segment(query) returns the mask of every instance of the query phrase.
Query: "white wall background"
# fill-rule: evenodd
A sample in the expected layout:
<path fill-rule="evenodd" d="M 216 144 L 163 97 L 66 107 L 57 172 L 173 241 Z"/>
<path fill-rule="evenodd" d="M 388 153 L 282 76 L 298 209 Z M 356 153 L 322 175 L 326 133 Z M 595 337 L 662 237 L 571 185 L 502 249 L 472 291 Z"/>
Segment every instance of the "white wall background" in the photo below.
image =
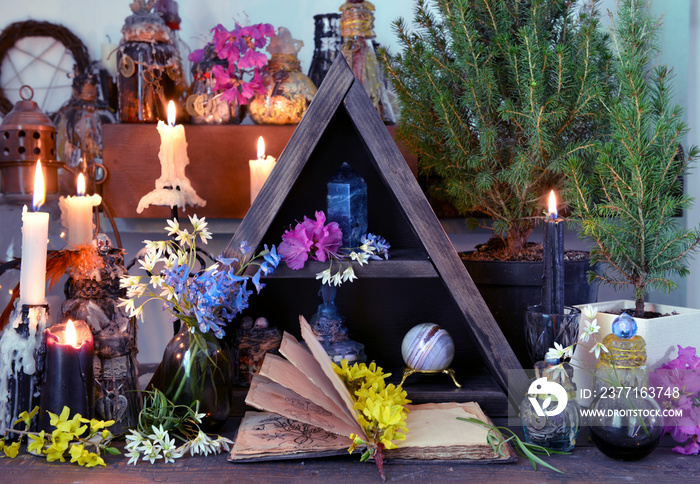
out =
<path fill-rule="evenodd" d="M 232 29 L 235 21 L 255 23 L 264 22 L 289 28 L 295 38 L 303 40 L 305 46 L 299 54 L 303 72 L 308 71 L 313 51 L 313 15 L 336 12 L 343 0 L 179 0 L 182 23 L 180 37 L 193 49 L 200 48 L 209 37 L 209 30 L 219 22 Z M 30 19 L 44 20 L 63 25 L 79 37 L 88 48 L 92 59 L 101 59 L 101 44 L 109 41 L 118 42 L 123 21 L 130 13 L 129 0 L 101 1 L 61 0 L 0 0 L 0 30 L 13 22 Z M 653 10 L 657 15 L 663 14 L 662 51 L 659 62 L 673 66 L 676 72 L 676 101 L 685 107 L 690 127 L 689 142 L 700 145 L 700 98 L 697 94 L 696 80 L 700 74 L 700 66 L 696 58 L 700 44 L 700 6 L 693 0 L 652 0 Z M 146 324 L 141 325 L 139 337 L 139 360 L 143 363 L 159 361 L 164 347 L 171 335 L 171 328 L 154 303 L 146 314 Z M 394 51 L 398 49 L 390 22 L 401 16 L 411 20 L 413 2 L 409 0 L 375 0 L 377 41 Z M 118 223 L 129 261 L 139 249 L 143 239 L 161 237 L 164 222 L 159 220 L 122 219 Z M 0 220 L 4 224 L 0 234 L 0 260 L 20 255 L 19 208 L 0 204 Z M 700 307 L 700 261 L 694 261 L 690 278 L 679 282 L 679 290 L 671 294 L 650 294 L 652 301 L 696 307 Z M 460 220 L 445 221 L 445 227 L 458 250 L 467 250 L 489 238 L 486 232 L 468 232 Z M 238 224 L 237 220 L 216 220 L 211 222 L 215 235 L 210 252 L 217 253 L 224 248 Z M 59 228 L 58 215 L 55 211 L 52 220 L 52 248 L 61 248 L 63 244 L 58 237 Z M 8 285 L 16 283 L 6 277 L 0 279 L 0 308 L 6 304 Z M 694 173 L 687 177 L 686 190 L 698 198 L 698 175 Z M 700 225 L 700 204 L 684 218 L 689 225 Z M 576 239 L 574 232 L 567 232 L 567 248 L 585 248 L 585 243 Z M 62 298 L 60 285 L 51 295 L 55 314 Z M 604 288 L 600 292 L 600 300 L 626 296 Z M 603 0 L 601 11 L 614 10 L 616 0 Z M 532 240 L 539 240 L 540 234 L 534 233 Z M 112 232 L 103 221 L 107 233 Z"/>

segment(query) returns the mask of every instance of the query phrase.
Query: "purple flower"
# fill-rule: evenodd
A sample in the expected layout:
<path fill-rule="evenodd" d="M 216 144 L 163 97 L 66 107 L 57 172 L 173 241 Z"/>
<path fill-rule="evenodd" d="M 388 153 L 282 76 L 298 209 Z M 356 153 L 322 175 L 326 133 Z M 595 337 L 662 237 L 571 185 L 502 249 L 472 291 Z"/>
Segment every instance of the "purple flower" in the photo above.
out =
<path fill-rule="evenodd" d="M 268 59 L 267 59 L 266 55 L 251 49 L 248 49 L 240 59 L 237 64 L 238 68 L 242 69 L 257 68 L 264 68 L 267 64 Z"/>
<path fill-rule="evenodd" d="M 681 446 L 677 446 L 672 449 L 675 452 L 686 455 L 697 455 L 700 451 L 700 445 L 697 441 L 697 436 L 695 436 L 684 446 L 686 447 Z"/>
<path fill-rule="evenodd" d="M 202 49 L 197 49 L 191 52 L 192 53 L 188 56 L 188 60 L 192 61 L 194 63 L 198 63 L 203 62 L 205 55 L 205 50 L 204 48 Z"/>
<path fill-rule="evenodd" d="M 309 238 L 305 229 L 300 223 L 292 230 L 287 230 L 282 237 L 282 242 L 279 246 L 278 251 L 289 268 L 295 270 L 302 269 L 309 256 L 309 252 L 313 244 L 313 240 Z"/>
<path fill-rule="evenodd" d="M 243 105 L 256 95 L 265 93 L 265 89 L 262 82 L 261 73 L 267 63 L 267 56 L 255 50 L 264 47 L 267 43 L 267 38 L 274 36 L 275 30 L 270 24 L 259 24 L 248 26 L 242 26 L 236 22 L 234 29 L 230 31 L 220 24 L 212 29 L 213 38 L 212 43 L 217 56 L 228 63 L 226 68 L 212 68 L 212 74 L 216 80 L 214 90 L 223 91 L 222 98 L 227 101 Z M 204 58 L 197 51 L 196 59 Z"/>
<path fill-rule="evenodd" d="M 650 387 L 663 388 L 656 396 L 661 408 L 674 409 L 681 412 L 680 416 L 675 416 L 669 420 L 666 429 L 676 441 L 686 443 L 685 447 L 681 446 L 675 447 L 673 451 L 688 455 L 700 453 L 700 447 L 697 441 L 700 431 L 700 359 L 696 355 L 696 349 L 692 347 L 683 348 L 679 345 L 677 358 L 664 365 L 650 374 Z"/>
<path fill-rule="evenodd" d="M 324 212 L 317 210 L 315 220 L 305 216 L 303 222 L 297 224 L 294 229 L 288 229 L 282 236 L 283 241 L 279 247 L 279 252 L 288 266 L 293 270 L 301 269 L 309 258 L 319 261 L 324 262 L 331 258 L 339 258 L 338 251 L 342 241 L 342 232 L 336 222 L 325 223 L 326 219 Z"/>

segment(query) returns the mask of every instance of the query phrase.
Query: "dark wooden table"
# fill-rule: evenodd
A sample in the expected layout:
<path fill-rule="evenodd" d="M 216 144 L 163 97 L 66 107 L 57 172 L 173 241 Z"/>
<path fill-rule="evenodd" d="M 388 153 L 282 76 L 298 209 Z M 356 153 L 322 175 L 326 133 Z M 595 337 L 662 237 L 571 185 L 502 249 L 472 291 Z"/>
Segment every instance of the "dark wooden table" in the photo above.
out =
<path fill-rule="evenodd" d="M 184 457 L 171 464 L 140 462 L 136 465 L 127 465 L 127 459 L 122 456 L 106 456 L 107 467 L 87 469 L 68 463 L 47 463 L 44 459 L 25 454 L 23 445 L 22 454 L 15 459 L 0 458 L 0 483 L 38 482 L 64 483 L 69 482 L 129 483 L 150 482 L 187 482 L 193 484 L 232 482 L 270 482 L 287 484 L 293 482 L 381 482 L 374 463 L 360 463 L 358 454 L 338 457 L 253 463 L 229 463 L 223 454 L 205 457 Z M 399 463 L 388 461 L 384 467 L 388 482 L 470 482 L 481 483 L 506 482 L 623 482 L 698 482 L 700 478 L 700 456 L 685 456 L 672 452 L 673 442 L 668 438 L 647 458 L 634 462 L 621 462 L 606 457 L 589 443 L 584 430 L 573 454 L 549 456 L 547 461 L 566 473 L 562 475 L 546 469 L 534 470 L 527 460 L 520 458 L 516 464 L 463 464 L 446 461 L 434 462 Z M 236 420 L 232 419 L 224 430 L 224 435 L 233 436 Z"/>

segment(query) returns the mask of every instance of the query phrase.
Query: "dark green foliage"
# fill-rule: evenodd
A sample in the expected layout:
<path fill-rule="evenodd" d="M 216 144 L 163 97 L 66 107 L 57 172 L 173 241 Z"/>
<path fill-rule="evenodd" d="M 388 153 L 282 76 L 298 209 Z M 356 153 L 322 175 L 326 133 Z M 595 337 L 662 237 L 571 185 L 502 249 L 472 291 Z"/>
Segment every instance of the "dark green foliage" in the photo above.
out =
<path fill-rule="evenodd" d="M 645 291 L 657 289 L 669 291 L 677 287 L 668 277 L 688 275 L 687 258 L 700 241 L 700 231 L 683 229 L 673 216 L 691 207 L 691 200 L 683 194 L 681 177 L 698 154 L 697 147 L 681 150 L 680 142 L 687 130 L 680 106 L 671 105 L 671 72 L 665 67 L 652 67 L 658 47 L 657 25 L 647 12 L 646 2 L 634 0 L 620 0 L 614 20 L 613 40 L 617 51 L 614 61 L 620 91 L 608 109 L 612 132 L 608 142 L 599 144 L 593 165 L 594 177 L 583 175 L 591 168 L 580 159 L 571 164 L 571 176 L 575 186 L 574 213 L 582 222 L 581 235 L 593 240 L 592 259 L 601 263 L 599 271 L 589 278 L 611 284 L 616 290 L 633 285 L 637 316 L 642 317 Z"/>
<path fill-rule="evenodd" d="M 608 66 L 610 59 L 605 36 L 599 31 L 597 14 L 592 4 L 579 13 L 573 10 L 575 2 L 566 0 L 416 0 L 413 31 L 400 18 L 394 25 L 403 52 L 393 57 L 383 53 L 389 79 L 397 93 L 402 108 L 398 131 L 400 138 L 418 155 L 421 171 L 440 180 L 436 189 L 463 214 L 479 212 L 493 220 L 494 236 L 505 238 L 510 256 L 520 251 L 546 209 L 546 197 L 551 188 L 566 198 L 565 164 L 568 158 L 589 148 L 590 142 L 604 131 L 603 105 L 610 81 Z"/>

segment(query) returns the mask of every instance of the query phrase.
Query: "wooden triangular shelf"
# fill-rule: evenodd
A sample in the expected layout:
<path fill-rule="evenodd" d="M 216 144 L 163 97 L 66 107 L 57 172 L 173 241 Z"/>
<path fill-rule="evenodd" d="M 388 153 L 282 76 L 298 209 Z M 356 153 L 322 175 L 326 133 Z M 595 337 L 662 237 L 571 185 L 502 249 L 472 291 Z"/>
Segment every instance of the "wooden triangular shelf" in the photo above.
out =
<path fill-rule="evenodd" d="M 365 180 L 368 187 L 369 231 L 384 236 L 391 245 L 391 260 L 374 262 L 355 269 L 359 279 L 341 286 L 335 303 L 347 318 L 352 338 L 365 344 L 368 356 L 389 371 L 399 373 L 403 365 L 400 348 L 403 336 L 414 325 L 428 321 L 446 328 L 455 340 L 457 351 L 453 365 L 464 389 L 458 391 L 446 377 L 410 377 L 405 386 L 411 399 L 477 400 L 494 414 L 502 414 L 507 406 L 504 393 L 508 385 L 522 396 L 527 385 L 525 373 L 471 279 L 459 257 L 363 87 L 354 77 L 343 57 L 338 56 L 309 108 L 280 157 L 275 167 L 225 251 L 231 253 L 244 241 L 254 248 L 280 243 L 283 231 L 302 218 L 326 207 L 326 181 L 347 161 Z M 272 324 L 298 335 L 298 314 L 311 318 L 320 302 L 315 274 L 328 267 L 326 263 L 312 262 L 300 271 L 292 271 L 282 264 L 272 276 L 266 279 L 267 288 L 251 299 L 250 315 L 265 315 Z M 483 401 L 500 399 L 498 404 Z"/>

